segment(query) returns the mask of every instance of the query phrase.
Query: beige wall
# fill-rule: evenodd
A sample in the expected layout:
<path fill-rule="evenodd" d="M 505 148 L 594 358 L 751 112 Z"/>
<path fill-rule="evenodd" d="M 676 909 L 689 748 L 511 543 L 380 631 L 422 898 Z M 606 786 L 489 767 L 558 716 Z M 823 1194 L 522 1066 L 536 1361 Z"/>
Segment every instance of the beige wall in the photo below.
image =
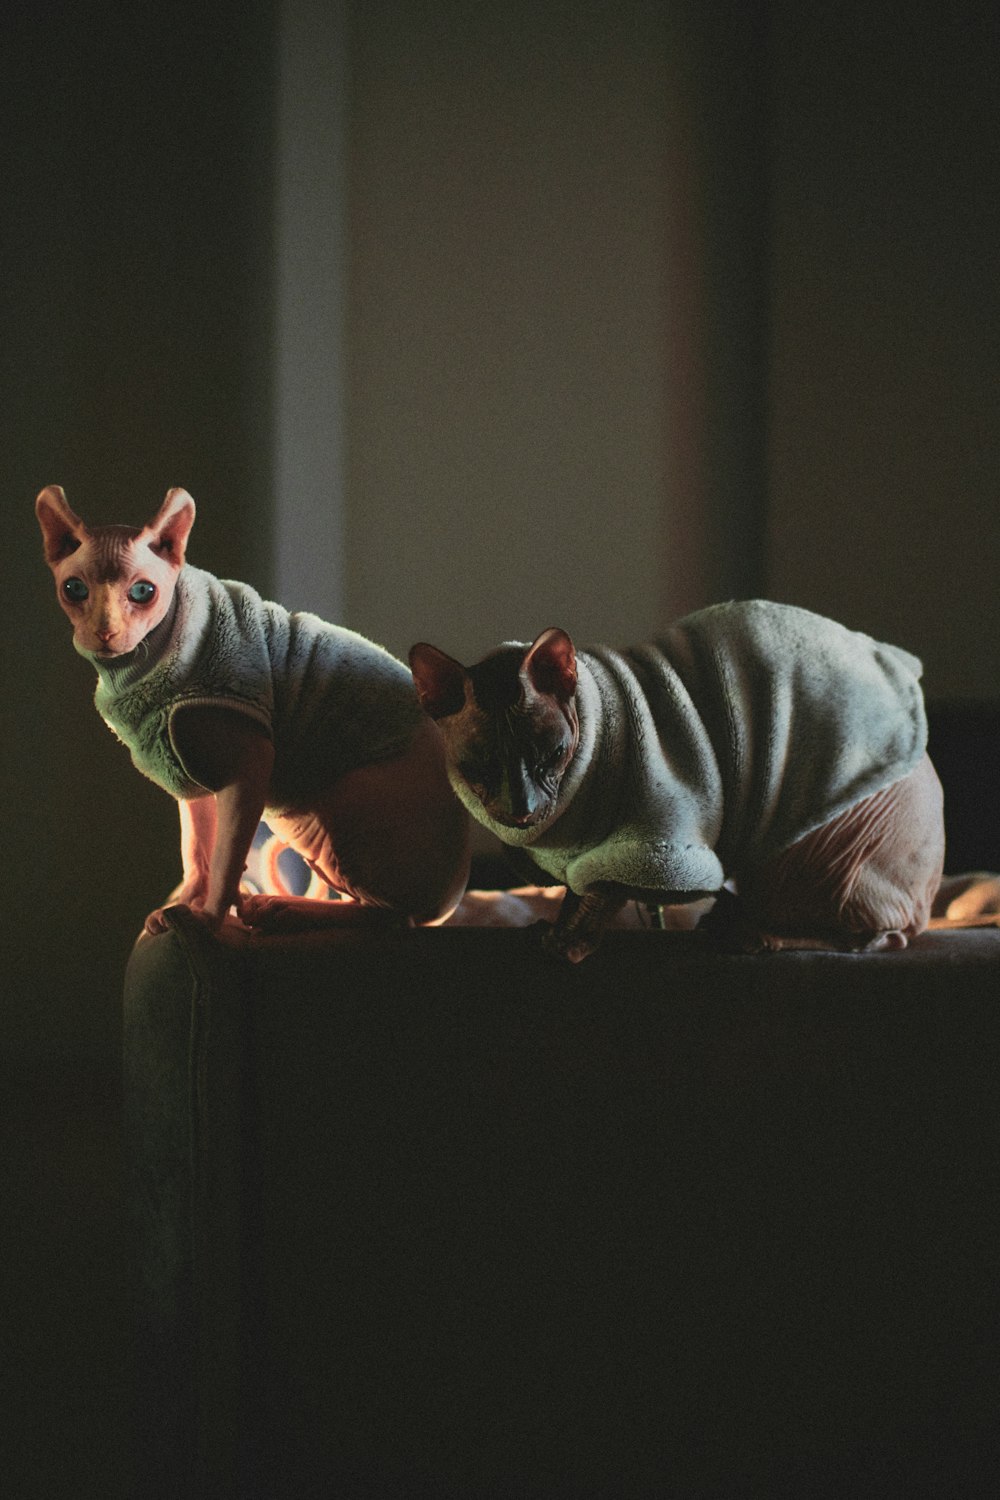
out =
<path fill-rule="evenodd" d="M 924 657 L 929 697 L 1000 697 L 1000 240 L 997 228 L 997 185 L 1000 180 L 1000 80 L 996 18 L 977 4 L 810 7 L 808 26 L 791 0 L 777 0 L 772 28 L 773 91 L 770 418 L 770 520 L 767 538 L 767 586 L 770 594 L 814 607 L 907 646 Z"/>
<path fill-rule="evenodd" d="M 745 64 L 746 20 L 726 30 L 693 23 L 687 7 L 641 1 L 546 6 L 523 0 L 492 6 L 400 0 L 353 7 L 349 221 L 347 608 L 350 622 L 400 652 L 423 637 L 468 660 L 502 639 L 527 638 L 557 622 L 581 639 L 638 640 L 731 582 L 730 557 L 747 558 L 716 514 L 755 505 L 757 430 L 722 435 L 724 417 L 749 406 L 746 370 L 729 352 L 754 340 L 754 294 L 745 284 L 745 264 L 758 249 L 745 229 L 745 192 L 723 214 L 714 170 L 727 185 L 747 159 L 748 93 L 734 77 Z"/>
<path fill-rule="evenodd" d="M 560 622 L 582 634 L 647 631 L 657 619 L 665 455 L 663 439 L 663 39 L 657 9 L 626 4 L 619 17 L 530 5 L 428 7 L 411 3 L 355 7 L 351 178 L 350 357 L 347 596 L 350 619 L 398 652 L 424 637 L 461 656 Z"/>

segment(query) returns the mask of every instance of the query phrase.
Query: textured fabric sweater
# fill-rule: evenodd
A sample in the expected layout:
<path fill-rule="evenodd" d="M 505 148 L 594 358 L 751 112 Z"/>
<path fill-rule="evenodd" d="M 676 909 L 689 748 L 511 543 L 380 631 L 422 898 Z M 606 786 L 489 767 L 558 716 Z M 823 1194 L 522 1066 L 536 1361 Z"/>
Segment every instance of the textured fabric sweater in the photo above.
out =
<path fill-rule="evenodd" d="M 241 583 L 221 580 L 186 563 L 179 573 L 171 611 L 134 652 L 107 662 L 83 651 L 99 672 L 94 702 L 106 722 L 128 748 L 136 768 L 177 798 L 193 798 L 206 793 L 180 759 L 172 730 L 175 714 L 185 704 L 220 706 L 246 714 L 266 728 L 276 754 L 267 808 L 277 813 L 309 807 L 314 796 L 329 788 L 345 772 L 404 752 L 421 717 L 408 669 L 380 647 L 351 631 L 328 624 L 310 613 L 291 613 Z"/>
<path fill-rule="evenodd" d="M 522 830 L 496 824 L 457 776 L 452 783 L 469 810 L 504 842 L 524 849 L 539 867 L 580 894 L 596 881 L 612 881 L 638 891 L 716 892 L 727 877 L 747 873 L 866 797 L 908 774 L 923 757 L 927 734 L 917 658 L 803 609 L 760 601 L 715 606 L 684 618 L 653 643 L 619 651 L 604 646 L 577 652 L 580 743 L 561 785 L 555 813 L 545 824 Z"/>

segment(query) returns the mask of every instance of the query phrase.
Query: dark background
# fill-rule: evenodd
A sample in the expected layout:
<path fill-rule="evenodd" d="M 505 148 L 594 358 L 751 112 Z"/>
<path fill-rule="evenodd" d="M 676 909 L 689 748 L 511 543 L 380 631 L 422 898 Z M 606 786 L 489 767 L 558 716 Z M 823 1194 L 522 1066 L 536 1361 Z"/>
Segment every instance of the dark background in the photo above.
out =
<path fill-rule="evenodd" d="M 59 482 L 88 521 L 142 523 L 174 483 L 200 501 L 193 560 L 339 618 L 400 652 L 421 636 L 463 655 L 559 621 L 583 637 L 630 639 L 714 598 L 762 593 L 823 611 L 921 654 L 932 701 L 995 702 L 999 619 L 997 179 L 1000 172 L 999 26 L 991 5 L 652 4 L 386 3 L 7 6 L 1 37 L 0 485 L 8 533 L 1 553 L 7 618 L 2 784 L 7 812 L 3 914 L 4 1312 L 4 1462 L 18 1462 L 18 1495 L 115 1494 L 126 1482 L 117 1098 L 120 975 L 143 916 L 176 880 L 176 811 L 132 770 L 89 704 L 93 685 L 52 595 L 31 503 L 43 484 Z"/>

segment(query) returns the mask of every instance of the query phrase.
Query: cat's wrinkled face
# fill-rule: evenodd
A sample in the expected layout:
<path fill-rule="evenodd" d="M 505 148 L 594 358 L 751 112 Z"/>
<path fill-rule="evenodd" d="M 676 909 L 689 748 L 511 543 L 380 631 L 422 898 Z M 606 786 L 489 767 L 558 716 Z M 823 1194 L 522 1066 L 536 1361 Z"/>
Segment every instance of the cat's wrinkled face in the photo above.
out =
<path fill-rule="evenodd" d="M 104 661 L 130 653 L 168 613 L 183 558 L 186 539 L 194 518 L 194 502 L 181 490 L 171 490 L 159 512 L 143 529 L 118 526 L 88 528 L 69 508 L 62 490 L 54 486 L 42 491 L 35 505 L 45 544 L 46 559 L 55 579 L 58 601 L 72 623 L 76 650 Z"/>
<path fill-rule="evenodd" d="M 579 741 L 579 724 L 574 703 L 575 665 L 570 657 L 569 671 L 554 672 L 549 653 L 538 651 L 540 641 L 552 648 L 554 636 L 572 652 L 572 644 L 563 632 L 549 631 L 533 647 L 505 646 L 468 669 L 423 643 L 411 650 L 410 661 L 419 697 L 441 728 L 451 774 L 494 822 L 513 830 L 531 830 L 552 820 L 556 813 L 561 782 Z"/>

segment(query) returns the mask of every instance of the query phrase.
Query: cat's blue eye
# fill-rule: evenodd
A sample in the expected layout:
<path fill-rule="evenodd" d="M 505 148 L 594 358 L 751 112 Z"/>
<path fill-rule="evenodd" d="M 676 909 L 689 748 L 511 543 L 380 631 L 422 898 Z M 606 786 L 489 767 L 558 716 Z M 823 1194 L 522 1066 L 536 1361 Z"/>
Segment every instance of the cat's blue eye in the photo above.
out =
<path fill-rule="evenodd" d="M 149 581 L 143 580 L 135 583 L 128 589 L 128 598 L 134 603 L 142 605 L 150 603 L 156 593 L 156 587 Z"/>
<path fill-rule="evenodd" d="M 64 594 L 74 603 L 81 603 L 88 597 L 89 591 L 85 583 L 80 578 L 72 577 L 64 581 L 63 588 Z"/>

